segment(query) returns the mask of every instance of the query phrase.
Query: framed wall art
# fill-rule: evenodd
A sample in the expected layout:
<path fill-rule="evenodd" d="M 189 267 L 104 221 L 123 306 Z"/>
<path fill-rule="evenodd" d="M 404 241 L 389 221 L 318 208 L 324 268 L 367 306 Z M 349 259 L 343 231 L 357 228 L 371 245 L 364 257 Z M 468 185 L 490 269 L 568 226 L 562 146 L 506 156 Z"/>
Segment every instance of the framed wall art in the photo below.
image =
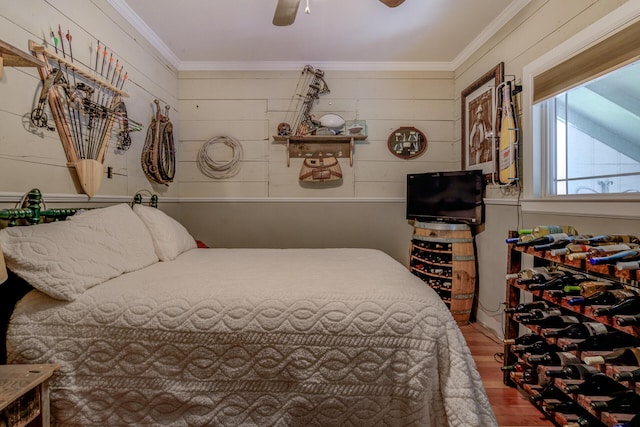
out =
<path fill-rule="evenodd" d="M 419 156 L 423 154 L 427 147 L 427 139 L 423 132 L 414 127 L 400 127 L 392 132 L 388 137 L 387 144 L 389 151 L 397 157 L 404 159 L 411 159 Z"/>
<path fill-rule="evenodd" d="M 462 170 L 481 169 L 487 181 L 492 181 L 497 171 L 497 155 L 495 151 L 494 136 L 497 136 L 499 119 L 496 104 L 496 88 L 504 80 L 504 64 L 500 63 L 461 92 L 462 160 Z"/>

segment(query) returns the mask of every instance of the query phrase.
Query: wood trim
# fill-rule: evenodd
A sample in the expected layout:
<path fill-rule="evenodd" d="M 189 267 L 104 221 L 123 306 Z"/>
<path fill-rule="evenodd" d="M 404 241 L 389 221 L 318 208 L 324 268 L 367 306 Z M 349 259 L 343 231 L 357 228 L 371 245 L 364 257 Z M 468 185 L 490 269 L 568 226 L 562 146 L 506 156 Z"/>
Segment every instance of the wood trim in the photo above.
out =
<path fill-rule="evenodd" d="M 30 55 L 5 42 L 0 39 L 0 78 L 2 78 L 3 66 L 20 67 L 40 67 L 45 65 L 41 60 Z"/>
<path fill-rule="evenodd" d="M 603 75 L 611 71 L 624 66 L 640 58 L 640 20 L 600 42 L 548 70 L 541 73 L 533 78 L 533 103 L 537 103 L 550 98 L 560 93 Z"/>
<path fill-rule="evenodd" d="M 72 62 L 66 59 L 66 58 L 48 50 L 30 39 L 29 44 L 30 49 L 36 56 L 40 56 L 45 59 L 51 60 L 58 63 L 60 67 L 64 66 L 65 69 L 77 74 L 88 80 L 96 85 L 106 89 L 123 97 L 129 97 L 128 93 L 116 87 L 101 76 L 99 77 L 93 73 L 89 68 L 77 62 Z"/>

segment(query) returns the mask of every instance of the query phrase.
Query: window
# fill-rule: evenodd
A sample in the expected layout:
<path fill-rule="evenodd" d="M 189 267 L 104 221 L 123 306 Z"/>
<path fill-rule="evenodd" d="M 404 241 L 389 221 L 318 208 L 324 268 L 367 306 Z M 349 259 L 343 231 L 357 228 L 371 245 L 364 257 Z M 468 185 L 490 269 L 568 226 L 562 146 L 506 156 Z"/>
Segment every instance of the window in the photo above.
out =
<path fill-rule="evenodd" d="M 540 133 L 547 157 L 547 172 L 545 193 L 552 196 L 586 194 L 640 192 L 640 62 L 636 62 L 615 70 L 575 88 L 563 92 L 535 105 L 534 114 L 542 119 L 543 127 Z"/>
<path fill-rule="evenodd" d="M 626 218 L 639 218 L 638 203 L 640 199 L 640 4 L 627 2 L 587 28 L 544 54 L 523 68 L 523 111 L 521 123 L 523 142 L 520 148 L 523 161 L 523 192 L 521 203 L 523 211 L 530 212 L 593 215 Z"/>

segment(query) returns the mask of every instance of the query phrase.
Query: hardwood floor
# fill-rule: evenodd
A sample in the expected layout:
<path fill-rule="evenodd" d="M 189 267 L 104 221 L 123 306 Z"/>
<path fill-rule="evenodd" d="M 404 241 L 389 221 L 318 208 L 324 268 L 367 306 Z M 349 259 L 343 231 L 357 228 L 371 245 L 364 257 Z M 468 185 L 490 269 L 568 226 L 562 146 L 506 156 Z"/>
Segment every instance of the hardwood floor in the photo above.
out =
<path fill-rule="evenodd" d="M 488 396 L 500 427 L 525 427 L 554 426 L 554 424 L 550 421 L 538 410 L 516 389 L 503 384 L 501 367 L 503 362 L 495 354 L 503 352 L 503 344 L 476 323 L 471 324 L 460 327 L 470 349 L 484 383 Z"/>

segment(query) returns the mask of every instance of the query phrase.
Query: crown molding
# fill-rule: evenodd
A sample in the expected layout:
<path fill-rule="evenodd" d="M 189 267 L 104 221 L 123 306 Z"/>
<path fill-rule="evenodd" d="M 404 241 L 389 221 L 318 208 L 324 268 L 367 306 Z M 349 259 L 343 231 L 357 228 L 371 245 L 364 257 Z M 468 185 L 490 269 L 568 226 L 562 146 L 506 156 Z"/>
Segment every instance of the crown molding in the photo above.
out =
<path fill-rule="evenodd" d="M 125 0 L 107 0 L 110 5 L 134 27 L 174 68 L 179 69 L 181 62 L 179 58 L 174 53 L 158 36 L 132 9 Z"/>
<path fill-rule="evenodd" d="M 451 63 L 454 70 L 460 66 L 475 52 L 484 44 L 518 13 L 526 6 L 530 3 L 531 0 L 514 0 L 461 52 Z"/>
<path fill-rule="evenodd" d="M 307 64 L 312 62 L 315 67 L 325 70 L 340 71 L 455 71 L 451 62 L 377 62 L 321 61 L 309 61 L 305 62 L 289 61 L 221 61 L 214 62 L 200 61 L 180 63 L 179 71 L 282 71 L 299 70 Z"/>
<path fill-rule="evenodd" d="M 310 62 L 286 61 L 181 61 L 175 54 L 141 18 L 131 8 L 125 0 L 107 0 L 111 6 L 139 31 L 144 38 L 172 65 L 179 71 L 280 71 L 297 70 Z M 501 28 L 531 1 L 529 0 L 514 0 L 490 24 L 451 62 L 352 62 L 346 61 L 324 62 L 310 61 L 325 70 L 344 71 L 454 71 Z"/>

